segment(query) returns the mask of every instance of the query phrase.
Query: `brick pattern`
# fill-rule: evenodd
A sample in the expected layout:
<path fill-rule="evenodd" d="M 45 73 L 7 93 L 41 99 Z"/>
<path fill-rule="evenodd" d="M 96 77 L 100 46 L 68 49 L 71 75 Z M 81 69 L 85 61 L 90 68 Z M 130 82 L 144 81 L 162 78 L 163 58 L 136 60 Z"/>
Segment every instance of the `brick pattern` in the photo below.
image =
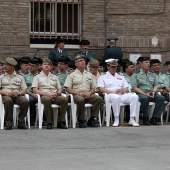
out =
<path fill-rule="evenodd" d="M 106 5 L 104 0 L 82 0 L 82 38 L 89 39 L 91 43 L 91 48 L 96 52 L 96 58 L 101 58 L 103 54 L 103 49 L 106 44 L 106 38 L 110 35 L 115 35 L 119 36 L 119 40 L 117 45 L 123 49 L 125 58 L 129 56 L 129 53 L 141 53 L 145 55 L 152 53 L 161 53 L 163 57 L 163 62 L 166 60 L 170 60 L 170 53 L 169 49 L 170 39 L 170 19 L 169 21 L 170 13 L 170 1 L 162 0 L 152 0 L 148 1 L 138 0 L 122 0 L 106 1 Z M 29 30 L 29 4 L 30 0 L 1 0 L 0 7 L 0 57 L 5 58 L 9 56 L 16 57 L 28 56 L 33 57 L 34 55 L 41 56 L 48 56 L 49 50 L 34 49 L 30 49 Z M 155 47 L 152 45 L 151 40 L 153 37 L 157 37 L 159 40 L 159 44 Z M 75 50 L 69 50 L 70 57 L 74 55 Z"/>

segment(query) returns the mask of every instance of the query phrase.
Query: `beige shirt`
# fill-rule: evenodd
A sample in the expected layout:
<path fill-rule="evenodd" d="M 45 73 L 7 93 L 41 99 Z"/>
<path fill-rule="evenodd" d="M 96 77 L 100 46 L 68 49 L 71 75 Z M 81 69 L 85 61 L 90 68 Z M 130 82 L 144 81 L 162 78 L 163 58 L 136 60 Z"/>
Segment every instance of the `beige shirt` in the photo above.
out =
<path fill-rule="evenodd" d="M 93 88 L 95 88 L 95 80 L 93 78 L 92 74 L 89 72 L 85 70 L 84 69 L 83 75 L 77 68 L 74 72 L 67 76 L 67 78 L 64 85 L 67 88 L 68 87 L 73 89 L 74 90 L 78 92 L 88 92 Z"/>
<path fill-rule="evenodd" d="M 45 75 L 43 71 L 41 71 L 39 75 L 38 73 L 38 75 L 34 77 L 32 84 L 32 88 L 35 87 L 39 89 L 40 91 L 45 92 L 49 92 L 47 93 L 53 92 L 57 92 L 57 89 L 61 88 L 61 87 L 58 77 L 56 75 L 49 73 L 48 76 Z"/>
<path fill-rule="evenodd" d="M 93 78 L 95 82 L 95 87 L 97 87 L 98 81 L 98 80 L 100 76 L 99 72 L 97 72 L 97 75 L 92 74 Z"/>
<path fill-rule="evenodd" d="M 9 92 L 13 92 L 18 93 L 22 90 L 27 88 L 24 78 L 20 75 L 16 74 L 15 70 L 12 75 L 13 76 L 11 76 L 5 72 L 5 73 L 0 76 L 0 87 L 2 91 Z"/>

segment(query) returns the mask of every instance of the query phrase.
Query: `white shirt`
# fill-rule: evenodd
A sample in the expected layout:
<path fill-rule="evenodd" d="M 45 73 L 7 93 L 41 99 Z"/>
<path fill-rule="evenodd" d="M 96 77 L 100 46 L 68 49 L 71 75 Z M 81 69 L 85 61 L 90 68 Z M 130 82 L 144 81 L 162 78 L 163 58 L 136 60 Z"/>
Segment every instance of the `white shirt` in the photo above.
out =
<path fill-rule="evenodd" d="M 110 73 L 108 70 L 105 75 L 101 75 L 98 80 L 98 84 L 97 87 L 102 87 L 108 90 L 114 91 L 118 89 L 125 88 L 129 87 L 129 86 L 125 78 L 123 77 L 125 76 L 120 75 L 117 73 L 115 73 L 115 75 L 110 74 Z"/>

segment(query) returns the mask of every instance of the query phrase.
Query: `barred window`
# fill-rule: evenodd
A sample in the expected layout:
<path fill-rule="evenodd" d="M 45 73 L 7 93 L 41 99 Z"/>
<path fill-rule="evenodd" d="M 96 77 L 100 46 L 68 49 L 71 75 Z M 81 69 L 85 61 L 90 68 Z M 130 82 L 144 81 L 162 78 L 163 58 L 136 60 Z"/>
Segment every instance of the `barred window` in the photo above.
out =
<path fill-rule="evenodd" d="M 69 39 L 74 40 L 78 40 L 80 39 L 81 31 L 81 0 L 31 0 L 30 7 L 31 5 L 30 26 L 30 38 L 31 42 L 44 42 L 44 40 L 49 40 L 54 39 L 59 36 L 60 37 L 69 40 Z M 37 41 L 37 40 L 41 40 L 42 41 Z"/>

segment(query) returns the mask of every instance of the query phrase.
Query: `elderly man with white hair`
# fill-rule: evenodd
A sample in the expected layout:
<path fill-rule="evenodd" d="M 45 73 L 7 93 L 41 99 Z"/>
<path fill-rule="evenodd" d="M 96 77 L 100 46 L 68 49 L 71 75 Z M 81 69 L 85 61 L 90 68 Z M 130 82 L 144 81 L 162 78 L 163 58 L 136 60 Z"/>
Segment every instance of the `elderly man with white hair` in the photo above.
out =
<path fill-rule="evenodd" d="M 127 82 L 123 76 L 116 73 L 117 65 L 117 60 L 115 59 L 107 59 L 109 60 L 105 60 L 107 67 L 108 70 L 105 75 L 102 75 L 99 77 L 98 84 L 99 91 L 102 93 L 107 93 L 109 98 L 109 102 L 112 103 L 112 107 L 114 114 L 115 120 L 113 126 L 115 127 L 119 126 L 119 122 L 120 104 L 122 103 L 130 105 L 130 118 L 129 125 L 132 126 L 136 127 L 140 125 L 135 122 L 135 120 L 136 112 L 138 104 L 138 97 L 136 94 L 128 93 L 129 91 L 129 86 Z"/>

